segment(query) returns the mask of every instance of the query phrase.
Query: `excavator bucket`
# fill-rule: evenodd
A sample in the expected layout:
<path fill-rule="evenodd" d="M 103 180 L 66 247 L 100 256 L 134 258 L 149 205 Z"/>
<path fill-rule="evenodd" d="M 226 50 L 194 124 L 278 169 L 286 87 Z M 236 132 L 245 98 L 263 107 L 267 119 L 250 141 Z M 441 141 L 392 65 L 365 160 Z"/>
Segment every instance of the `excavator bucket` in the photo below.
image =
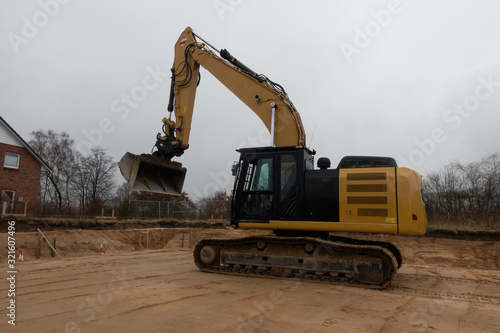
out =
<path fill-rule="evenodd" d="M 186 168 L 182 167 L 181 163 L 170 161 L 164 158 L 158 157 L 148 154 L 135 155 L 127 152 L 118 163 L 121 172 L 131 188 L 142 191 L 148 191 L 158 193 L 173 195 L 181 195 L 186 172 Z"/>

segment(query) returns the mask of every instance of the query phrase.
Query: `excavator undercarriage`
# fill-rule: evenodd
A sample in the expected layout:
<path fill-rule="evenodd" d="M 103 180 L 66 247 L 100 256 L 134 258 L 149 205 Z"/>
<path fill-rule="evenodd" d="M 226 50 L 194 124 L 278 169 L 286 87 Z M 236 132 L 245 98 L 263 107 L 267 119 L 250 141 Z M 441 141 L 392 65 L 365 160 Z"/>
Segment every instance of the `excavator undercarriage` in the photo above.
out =
<path fill-rule="evenodd" d="M 288 278 L 340 284 L 346 284 L 380 289 L 388 286 L 393 279 L 402 262 L 400 252 L 392 243 L 356 240 L 342 237 L 332 237 L 328 240 L 309 237 L 293 237 L 259 236 L 235 239 L 206 239 L 199 242 L 194 249 L 194 260 L 199 269 L 205 272 L 259 277 L 282 278 Z"/>

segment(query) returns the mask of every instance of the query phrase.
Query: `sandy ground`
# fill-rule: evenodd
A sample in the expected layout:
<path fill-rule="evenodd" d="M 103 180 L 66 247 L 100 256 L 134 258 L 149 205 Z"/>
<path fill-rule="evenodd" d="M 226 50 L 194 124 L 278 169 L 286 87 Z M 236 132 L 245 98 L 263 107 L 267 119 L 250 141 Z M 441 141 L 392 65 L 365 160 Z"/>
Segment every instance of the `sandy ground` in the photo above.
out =
<path fill-rule="evenodd" d="M 500 272 L 498 268 L 498 251 L 494 242 L 459 241 L 444 239 L 383 236 L 384 240 L 393 242 L 401 248 L 405 262 L 391 287 L 382 291 L 293 280 L 235 277 L 200 272 L 193 263 L 190 246 L 203 236 L 224 234 L 229 237 L 247 234 L 233 230 L 192 230 L 188 229 L 166 230 L 157 229 L 148 231 L 93 231 L 77 230 L 48 233 L 48 238 L 55 237 L 62 259 L 52 258 L 46 244 L 42 244 L 41 259 L 35 259 L 37 233 L 17 233 L 16 238 L 19 246 L 24 246 L 25 262 L 16 264 L 16 326 L 8 325 L 7 308 L 9 304 L 6 259 L 2 257 L 0 291 L 0 332 L 472 332 L 500 332 Z M 105 255 L 99 255 L 99 244 L 104 241 Z M 7 234 L 0 234 L 2 245 Z"/>

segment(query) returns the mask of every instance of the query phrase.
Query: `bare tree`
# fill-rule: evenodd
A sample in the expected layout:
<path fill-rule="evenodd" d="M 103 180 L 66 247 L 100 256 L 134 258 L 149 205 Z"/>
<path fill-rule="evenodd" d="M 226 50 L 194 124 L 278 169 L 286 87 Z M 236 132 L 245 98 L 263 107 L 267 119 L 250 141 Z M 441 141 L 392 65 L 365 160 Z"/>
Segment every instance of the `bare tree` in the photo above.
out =
<path fill-rule="evenodd" d="M 42 176 L 40 190 L 42 198 L 46 198 L 46 201 L 54 203 L 59 213 L 66 209 L 70 215 L 73 207 L 79 206 L 81 213 L 89 210 L 92 205 L 102 206 L 107 200 L 111 199 L 115 185 L 113 180 L 115 167 L 115 163 L 102 147 L 93 147 L 87 155 L 82 155 L 73 148 L 74 142 L 66 132 L 58 133 L 51 130 L 45 131 L 39 130 L 32 133 L 33 139 L 29 141 L 30 146 L 45 160 L 50 163 L 53 168 L 52 172 Z"/>
<path fill-rule="evenodd" d="M 116 190 L 116 195 L 115 200 L 116 198 L 117 203 L 126 202 L 127 202 L 133 199 L 133 189 L 129 186 L 127 182 L 122 183 Z"/>
<path fill-rule="evenodd" d="M 485 211 L 490 216 L 500 214 L 500 154 L 496 153 L 484 158 L 481 162 L 483 178 Z"/>
<path fill-rule="evenodd" d="M 226 192 L 222 190 L 209 195 L 204 197 L 200 200 L 198 204 L 199 212 L 201 218 L 209 218 L 213 217 L 226 219 L 230 219 L 231 206 L 231 202 L 232 198 Z"/>
<path fill-rule="evenodd" d="M 75 171 L 74 175 L 71 179 L 71 185 L 78 199 L 80 210 L 81 214 L 88 203 L 88 196 L 89 178 L 88 171 L 85 167 L 84 157 L 79 153 L 77 153 L 75 159 Z"/>
<path fill-rule="evenodd" d="M 72 182 L 73 188 L 78 194 L 81 209 L 87 210 L 91 213 L 96 213 L 103 205 L 107 201 L 111 199 L 115 184 L 113 180 L 114 172 L 116 166 L 112 158 L 106 152 L 106 150 L 100 147 L 93 147 L 87 156 L 77 155 L 76 170 Z"/>
<path fill-rule="evenodd" d="M 42 183 L 46 186 L 41 186 L 42 196 L 44 198 L 48 197 L 49 200 L 55 203 L 59 211 L 62 211 L 65 205 L 69 210 L 71 206 L 71 192 L 70 181 L 74 170 L 73 166 L 75 161 L 75 156 L 73 148 L 73 141 L 66 132 L 58 133 L 51 130 L 45 131 L 39 130 L 31 133 L 33 139 L 29 141 L 30 146 L 45 160 L 48 161 L 53 168 L 52 172 L 42 174 Z"/>
<path fill-rule="evenodd" d="M 113 178 L 116 165 L 111 156 L 106 153 L 106 150 L 100 147 L 93 147 L 90 152 L 83 160 L 89 176 L 90 186 L 90 201 L 93 202 L 99 200 L 107 200 L 111 198 L 115 185 Z"/>
<path fill-rule="evenodd" d="M 116 189 L 116 195 L 114 199 L 114 205 L 119 217 L 131 216 L 133 213 L 131 205 L 131 200 L 133 200 L 133 192 L 132 188 L 128 185 L 129 184 L 125 182 Z"/>
<path fill-rule="evenodd" d="M 429 216 L 434 217 L 447 219 L 451 221 L 456 220 L 467 220 L 471 222 L 488 220 L 491 225 L 492 219 L 499 219 L 500 215 L 500 154 L 493 154 L 484 158 L 479 162 L 463 164 L 457 161 L 445 166 L 442 170 L 429 174 L 424 180 L 424 196 L 426 203 L 426 208 Z"/>

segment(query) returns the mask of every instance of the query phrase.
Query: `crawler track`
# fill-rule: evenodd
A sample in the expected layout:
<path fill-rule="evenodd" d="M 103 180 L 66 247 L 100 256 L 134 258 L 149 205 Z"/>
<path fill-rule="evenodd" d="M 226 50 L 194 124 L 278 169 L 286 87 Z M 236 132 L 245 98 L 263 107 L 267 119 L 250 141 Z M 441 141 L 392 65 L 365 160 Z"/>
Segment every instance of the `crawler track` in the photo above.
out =
<path fill-rule="evenodd" d="M 330 240 L 326 240 L 307 237 L 289 237 L 262 236 L 234 239 L 204 239 L 197 244 L 193 254 L 195 263 L 201 271 L 224 274 L 276 278 L 287 278 L 330 283 L 355 285 L 364 287 L 381 289 L 387 287 L 394 278 L 397 271 L 401 264 L 401 256 L 398 249 L 390 243 L 371 241 L 362 241 L 341 237 L 334 237 Z"/>

